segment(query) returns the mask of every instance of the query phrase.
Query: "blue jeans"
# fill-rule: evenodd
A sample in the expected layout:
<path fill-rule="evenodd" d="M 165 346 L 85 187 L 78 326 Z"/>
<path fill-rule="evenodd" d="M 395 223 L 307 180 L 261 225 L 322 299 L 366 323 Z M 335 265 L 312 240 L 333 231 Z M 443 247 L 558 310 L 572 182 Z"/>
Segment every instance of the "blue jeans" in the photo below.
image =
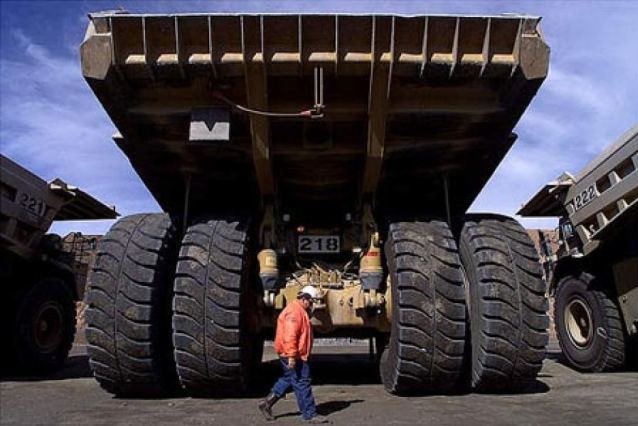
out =
<path fill-rule="evenodd" d="M 284 396 L 292 386 L 303 419 L 308 420 L 316 416 L 316 410 L 315 401 L 312 393 L 311 384 L 310 368 L 308 363 L 302 360 L 298 360 L 294 369 L 288 369 L 288 358 L 280 358 L 280 362 L 284 373 L 278 380 L 272 388 L 272 392 L 280 398 Z"/>

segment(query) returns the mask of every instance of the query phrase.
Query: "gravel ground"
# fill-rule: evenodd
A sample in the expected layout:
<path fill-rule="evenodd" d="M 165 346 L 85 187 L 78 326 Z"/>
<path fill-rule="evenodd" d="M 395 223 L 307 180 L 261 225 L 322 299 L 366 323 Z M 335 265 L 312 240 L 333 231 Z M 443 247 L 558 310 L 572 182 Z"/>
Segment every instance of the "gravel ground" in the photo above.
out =
<path fill-rule="evenodd" d="M 573 371 L 560 363 L 560 355 L 554 341 L 539 377 L 524 393 L 511 395 L 468 394 L 401 398 L 387 394 L 379 382 L 375 366 L 369 359 L 366 346 L 319 346 L 313 362 L 314 389 L 319 412 L 327 416 L 333 424 L 357 425 L 362 424 L 515 424 L 606 424 L 621 425 L 638 424 L 638 372 L 589 375 Z M 0 424 L 48 424 L 119 425 L 149 423 L 156 425 L 180 423 L 185 425 L 208 424 L 265 424 L 256 408 L 259 398 L 265 394 L 279 372 L 271 349 L 267 348 L 262 371 L 261 384 L 252 397 L 219 400 L 179 397 L 163 399 L 117 399 L 103 391 L 91 377 L 83 345 L 76 345 L 63 371 L 47 377 L 2 378 L 0 385 Z M 299 419 L 294 397 L 290 396 L 275 406 L 276 421 L 268 424 L 297 424 Z"/>

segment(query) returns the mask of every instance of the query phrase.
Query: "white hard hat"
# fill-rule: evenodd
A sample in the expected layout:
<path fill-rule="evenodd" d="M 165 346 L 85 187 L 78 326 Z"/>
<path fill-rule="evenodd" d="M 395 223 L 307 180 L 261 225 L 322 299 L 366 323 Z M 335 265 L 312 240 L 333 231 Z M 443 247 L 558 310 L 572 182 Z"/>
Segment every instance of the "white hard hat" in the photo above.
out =
<path fill-rule="evenodd" d="M 315 286 L 308 285 L 304 287 L 303 287 L 299 293 L 300 295 L 303 294 L 310 296 L 312 299 L 316 299 L 318 296 L 318 291 Z"/>

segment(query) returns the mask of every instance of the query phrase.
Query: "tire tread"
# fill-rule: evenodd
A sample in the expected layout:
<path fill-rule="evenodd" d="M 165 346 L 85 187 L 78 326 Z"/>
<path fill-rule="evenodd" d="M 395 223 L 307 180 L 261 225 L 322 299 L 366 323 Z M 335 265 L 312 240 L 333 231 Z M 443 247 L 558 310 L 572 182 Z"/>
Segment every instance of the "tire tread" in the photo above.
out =
<path fill-rule="evenodd" d="M 534 245 L 524 229 L 514 219 L 495 215 L 468 215 L 460 234 L 461 257 L 466 271 L 472 270 L 470 282 L 470 312 L 476 310 L 476 314 L 470 315 L 472 363 L 471 386 L 480 391 L 505 391 L 516 390 L 537 375 L 541 367 L 548 341 L 547 327 L 549 322 L 546 313 L 548 306 L 542 273 Z"/>
<path fill-rule="evenodd" d="M 87 307 L 87 349 L 90 367 L 101 386 L 111 393 L 122 396 L 142 397 L 162 395 L 171 390 L 175 382 L 173 360 L 170 351 L 169 331 L 165 319 L 169 313 L 165 310 L 170 300 L 175 246 L 175 231 L 168 216 L 164 214 L 137 214 L 120 219 L 99 243 L 95 263 L 89 275 L 86 297 Z"/>
<path fill-rule="evenodd" d="M 387 391 L 397 394 L 450 391 L 458 385 L 462 372 L 465 337 L 465 311 L 463 286 L 460 263 L 452 235 L 444 222 L 430 221 L 426 222 L 397 222 L 390 224 L 385 250 L 393 286 L 393 298 L 397 298 L 394 310 L 393 326 L 389 344 L 381 358 L 381 377 Z"/>
<path fill-rule="evenodd" d="M 246 384 L 246 369 L 244 363 L 243 332 L 239 329 L 242 321 L 241 301 L 246 279 L 248 231 L 245 221 L 225 220 L 210 220 L 190 226 L 183 238 L 178 260 L 174 291 L 173 314 L 173 340 L 178 375 L 181 386 L 191 395 L 198 396 L 223 394 L 224 396 L 244 393 Z"/>

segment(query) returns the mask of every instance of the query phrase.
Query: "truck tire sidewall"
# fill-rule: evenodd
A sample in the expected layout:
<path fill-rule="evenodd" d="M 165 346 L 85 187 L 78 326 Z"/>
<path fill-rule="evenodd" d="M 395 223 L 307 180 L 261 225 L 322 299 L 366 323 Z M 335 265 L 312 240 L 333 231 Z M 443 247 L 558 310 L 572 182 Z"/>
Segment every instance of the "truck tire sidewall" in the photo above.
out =
<path fill-rule="evenodd" d="M 589 371 L 594 371 L 604 355 L 608 340 L 600 334 L 608 335 L 609 331 L 603 315 L 603 309 L 597 297 L 589 290 L 586 283 L 574 277 L 570 276 L 562 279 L 558 286 L 555 298 L 554 312 L 558 339 L 564 355 L 573 366 L 580 370 Z M 565 310 L 572 301 L 578 301 L 584 304 L 590 312 L 592 335 L 587 344 L 582 347 L 577 346 L 570 337 L 570 333 L 567 328 Z"/>
<path fill-rule="evenodd" d="M 61 367 L 71 347 L 75 331 L 76 319 L 75 305 L 69 289 L 61 279 L 44 279 L 36 284 L 22 299 L 17 313 L 15 344 L 17 359 L 20 369 L 39 372 L 48 372 Z M 37 336 L 38 328 L 42 330 L 44 335 Z M 51 327 L 47 331 L 46 327 Z M 44 341 L 49 338 L 49 342 Z"/>
<path fill-rule="evenodd" d="M 383 349 L 379 357 L 379 368 L 380 376 L 389 382 L 388 378 L 392 378 L 395 373 L 391 367 L 398 364 L 398 356 L 399 336 L 401 331 L 399 326 L 398 313 L 400 308 L 399 303 L 399 296 L 397 286 L 397 278 L 389 260 L 388 265 L 390 277 L 391 307 L 394 317 L 391 323 L 391 331 L 383 345 Z M 389 253 L 392 257 L 395 253 Z M 386 388 L 389 392 L 390 388 Z"/>
<path fill-rule="evenodd" d="M 474 257 L 470 248 L 467 242 L 464 238 L 460 238 L 458 243 L 459 247 L 459 254 L 463 267 L 465 292 L 467 301 L 466 306 L 469 323 L 467 341 L 469 345 L 471 356 L 465 361 L 469 375 L 472 375 L 471 371 L 475 371 L 476 366 L 473 364 L 478 364 L 479 350 L 480 344 L 479 337 L 481 332 L 480 327 L 480 313 L 479 309 L 480 305 L 478 302 L 480 298 L 478 294 L 477 268 Z"/>

